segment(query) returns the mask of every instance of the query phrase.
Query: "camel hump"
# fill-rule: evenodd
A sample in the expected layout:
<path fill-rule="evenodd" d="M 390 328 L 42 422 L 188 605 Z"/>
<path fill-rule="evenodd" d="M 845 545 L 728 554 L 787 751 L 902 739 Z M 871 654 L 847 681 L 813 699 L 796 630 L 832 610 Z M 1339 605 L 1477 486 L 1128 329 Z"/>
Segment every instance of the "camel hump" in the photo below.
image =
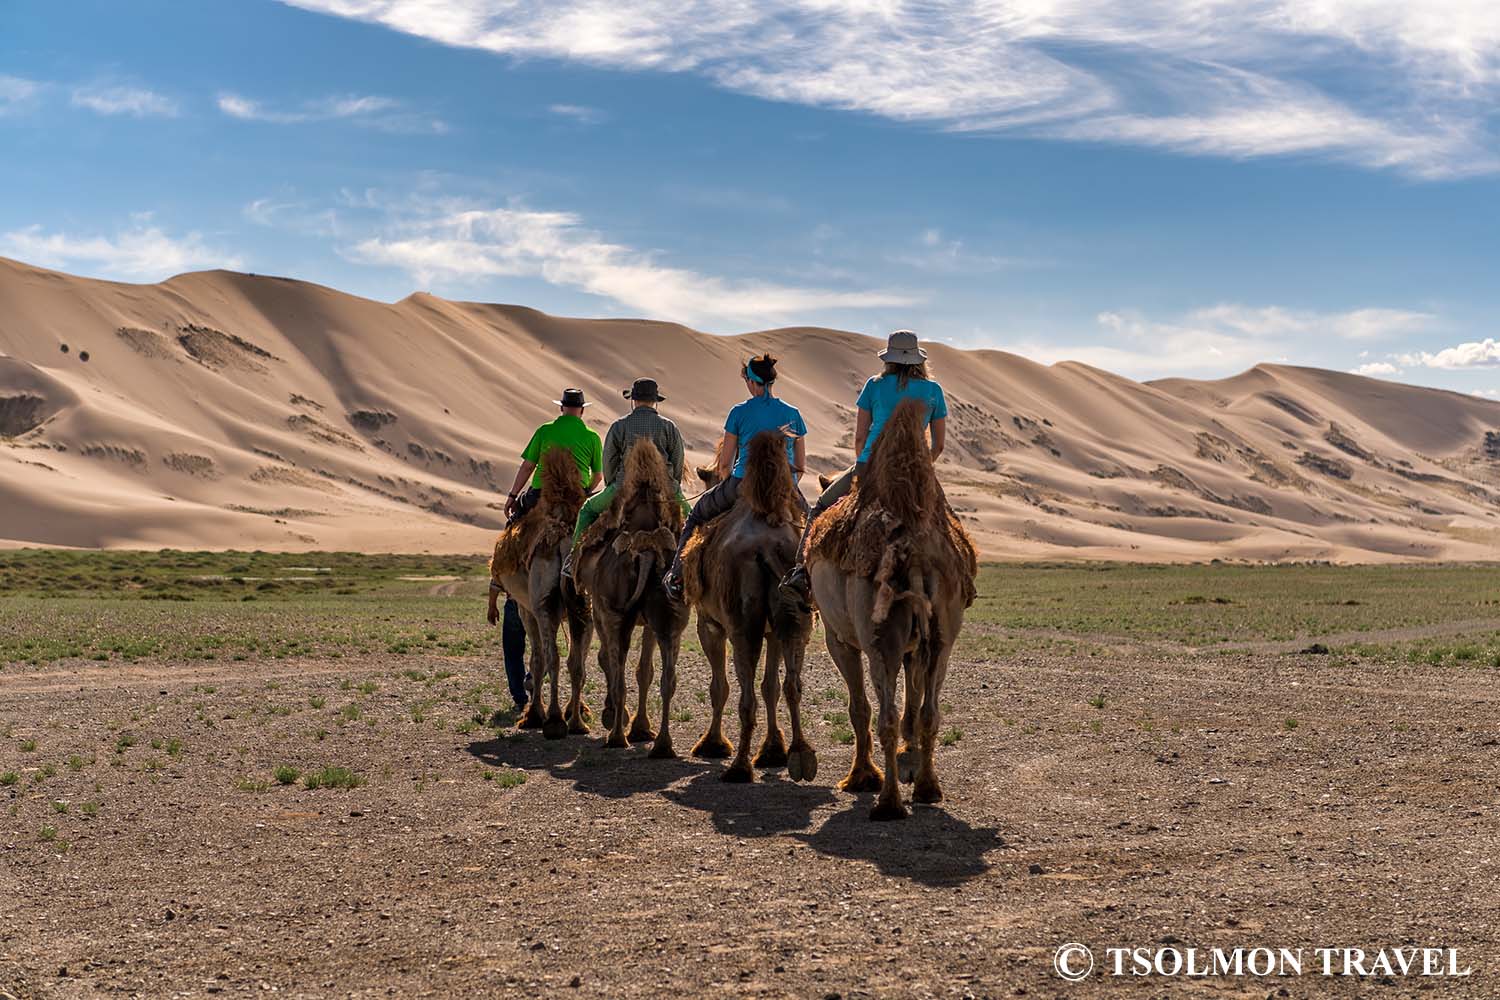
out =
<path fill-rule="evenodd" d="M 941 493 L 926 437 L 928 410 L 924 401 L 909 398 L 899 403 L 882 428 L 874 444 L 860 492 L 877 503 L 903 524 L 913 525 L 942 517 Z"/>
<path fill-rule="evenodd" d="M 774 524 L 790 517 L 797 506 L 794 500 L 795 484 L 787 458 L 785 437 L 780 431 L 768 430 L 755 435 L 748 444 L 741 493 L 746 499 L 754 513 Z"/>
<path fill-rule="evenodd" d="M 576 511 L 583 504 L 584 494 L 577 463 L 571 451 L 561 446 L 554 446 L 544 453 L 541 461 L 542 505 L 551 511 L 572 509 Z"/>
<path fill-rule="evenodd" d="M 633 443 L 626 456 L 623 475 L 625 489 L 620 492 L 628 494 L 635 492 L 632 487 L 650 485 L 659 486 L 662 492 L 670 487 L 670 474 L 661 451 L 649 437 L 642 436 Z"/>

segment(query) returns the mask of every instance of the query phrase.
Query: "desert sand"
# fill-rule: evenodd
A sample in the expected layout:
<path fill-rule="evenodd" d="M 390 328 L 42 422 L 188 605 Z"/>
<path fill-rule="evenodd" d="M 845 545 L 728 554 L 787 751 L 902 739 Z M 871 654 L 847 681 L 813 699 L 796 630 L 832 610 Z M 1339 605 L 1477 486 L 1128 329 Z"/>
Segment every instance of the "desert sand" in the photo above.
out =
<path fill-rule="evenodd" d="M 220 271 L 185 274 L 151 286 L 90 280 L 0 259 L 0 545 L 481 552 L 502 520 L 503 498 L 531 429 L 556 413 L 551 401 L 563 386 L 581 385 L 595 402 L 587 417 L 600 431 L 626 408 L 620 390 L 639 374 L 657 377 L 696 461 L 707 461 L 728 408 L 743 395 L 735 363 L 752 352 L 770 351 L 783 359 L 779 393 L 802 410 L 810 427 L 809 465 L 826 473 L 852 461 L 853 400 L 862 381 L 877 368 L 872 337 L 822 328 L 788 328 L 717 337 L 664 321 L 563 319 L 521 307 L 450 301 L 420 292 L 389 305 L 296 280 Z M 1379 562 L 1500 558 L 1500 402 L 1322 370 L 1265 364 L 1221 381 L 1136 382 L 1075 362 L 1044 366 L 1002 351 L 964 351 L 933 344 L 932 363 L 950 398 L 949 447 L 939 474 L 986 558 Z"/>

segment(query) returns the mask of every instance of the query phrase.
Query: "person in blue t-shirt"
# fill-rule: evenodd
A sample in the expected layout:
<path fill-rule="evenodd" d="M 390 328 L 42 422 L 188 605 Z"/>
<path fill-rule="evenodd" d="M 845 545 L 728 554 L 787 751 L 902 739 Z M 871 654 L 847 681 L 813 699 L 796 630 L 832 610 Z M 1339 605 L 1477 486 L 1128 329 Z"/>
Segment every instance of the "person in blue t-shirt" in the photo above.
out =
<path fill-rule="evenodd" d="M 772 387 L 777 378 L 775 358 L 767 354 L 752 359 L 743 366 L 741 374 L 750 393 L 748 398 L 731 409 L 724 427 L 725 435 L 718 457 L 719 483 L 704 493 L 695 504 L 686 520 L 671 567 L 662 581 L 672 599 L 680 600 L 683 593 L 682 552 L 698 526 L 726 513 L 734 506 L 745 471 L 745 464 L 750 441 L 759 433 L 775 430 L 786 438 L 786 452 L 795 482 L 799 482 L 805 468 L 805 439 L 807 428 L 799 411 L 773 394 Z M 806 512 L 806 502 L 799 489 L 794 493 Z"/>
<path fill-rule="evenodd" d="M 804 563 L 808 533 L 815 519 L 850 492 L 856 479 L 862 475 L 880 431 L 898 404 L 909 397 L 927 403 L 927 423 L 930 430 L 932 459 L 936 461 L 944 449 L 947 409 L 943 389 L 930 375 L 926 362 L 927 356 L 914 332 L 903 330 L 889 335 L 887 348 L 878 355 L 885 364 L 882 374 L 869 378 L 858 396 L 855 435 L 856 463 L 828 486 L 811 510 L 799 549 L 798 560 L 783 582 L 783 586 L 806 600 L 810 592 L 810 583 Z"/>

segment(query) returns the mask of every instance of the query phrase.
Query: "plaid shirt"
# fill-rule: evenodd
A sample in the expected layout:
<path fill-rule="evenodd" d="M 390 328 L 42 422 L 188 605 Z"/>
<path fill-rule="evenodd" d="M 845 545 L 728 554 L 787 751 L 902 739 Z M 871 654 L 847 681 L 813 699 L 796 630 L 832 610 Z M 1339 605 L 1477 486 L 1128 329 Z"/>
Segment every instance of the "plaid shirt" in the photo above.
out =
<path fill-rule="evenodd" d="M 642 406 L 635 409 L 609 426 L 603 445 L 604 477 L 606 484 L 614 485 L 623 471 L 625 457 L 637 438 L 648 437 L 653 441 L 666 459 L 670 475 L 674 484 L 681 481 L 684 468 L 684 441 L 674 422 L 660 415 L 655 408 Z"/>

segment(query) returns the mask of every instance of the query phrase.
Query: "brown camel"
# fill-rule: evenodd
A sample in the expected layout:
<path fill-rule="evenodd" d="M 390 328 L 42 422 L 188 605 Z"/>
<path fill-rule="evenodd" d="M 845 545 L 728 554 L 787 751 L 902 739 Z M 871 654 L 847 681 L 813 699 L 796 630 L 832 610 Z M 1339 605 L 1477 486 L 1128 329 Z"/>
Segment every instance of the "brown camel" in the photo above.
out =
<path fill-rule="evenodd" d="M 912 802 L 934 804 L 943 798 L 933 759 L 940 718 L 941 693 L 951 651 L 975 592 L 976 556 L 971 540 L 946 505 L 927 446 L 923 404 L 910 399 L 898 405 L 876 441 L 866 473 L 854 491 L 814 522 L 807 559 L 815 600 L 824 619 L 828 650 L 848 685 L 850 717 L 856 736 L 855 761 L 839 787 L 856 792 L 880 790 L 870 817 L 879 820 L 905 818 L 898 780 L 915 780 Z M 865 692 L 861 653 L 867 658 L 879 705 L 878 727 L 885 759 L 884 773 L 873 764 L 869 704 Z M 898 755 L 897 674 L 906 669 L 906 706 L 901 726 L 904 743 Z"/>
<path fill-rule="evenodd" d="M 778 583 L 795 561 L 803 518 L 786 454 L 785 439 L 778 432 L 765 432 L 750 440 L 745 476 L 734 508 L 699 529 L 684 551 L 684 578 L 688 603 L 698 609 L 698 636 L 712 669 L 710 689 L 713 715 L 710 726 L 694 748 L 695 756 L 725 758 L 734 750 L 722 734 L 722 718 L 728 695 L 726 640 L 732 650 L 739 689 L 740 742 L 737 756 L 720 777 L 729 783 L 754 780 L 749 748 L 756 724 L 755 680 L 763 646 L 766 662 L 760 691 L 766 705 L 768 730 L 752 765 L 763 768 L 785 765 L 792 780 L 811 780 L 816 774 L 816 754 L 803 733 L 800 706 L 806 649 L 812 633 L 812 610 L 783 597 Z M 789 752 L 776 716 L 782 670 L 793 739 Z"/>
<path fill-rule="evenodd" d="M 654 741 L 650 757 L 675 757 L 670 732 L 670 706 L 676 683 L 676 662 L 689 613 L 685 604 L 672 601 L 659 580 L 673 553 L 684 518 L 663 455 L 650 440 L 642 438 L 631 447 L 613 503 L 585 534 L 575 559 L 575 576 L 590 598 L 594 625 L 600 640 L 600 659 L 607 681 L 606 721 L 610 731 L 605 746 L 622 748 L 632 742 Z M 645 626 L 642 655 L 637 668 L 638 701 L 627 738 L 625 669 L 632 633 L 638 623 Z M 652 731 L 648 703 L 651 674 L 650 643 L 660 651 L 662 715 L 660 732 Z"/>
<path fill-rule="evenodd" d="M 588 708 L 583 702 L 584 661 L 591 639 L 592 628 L 586 604 L 561 586 L 561 569 L 584 496 L 575 460 L 566 449 L 552 448 L 541 458 L 542 496 L 535 508 L 500 532 L 490 564 L 492 580 L 517 602 L 530 646 L 530 667 L 533 691 L 520 728 L 541 728 L 547 739 L 563 738 L 568 733 L 587 733 Z M 568 669 L 572 692 L 565 712 L 558 710 L 560 662 L 557 631 L 565 620 L 569 631 Z M 490 588 L 488 618 L 493 625 L 500 617 L 496 589 Z M 545 718 L 541 709 L 543 681 L 550 681 L 550 702 Z"/>

